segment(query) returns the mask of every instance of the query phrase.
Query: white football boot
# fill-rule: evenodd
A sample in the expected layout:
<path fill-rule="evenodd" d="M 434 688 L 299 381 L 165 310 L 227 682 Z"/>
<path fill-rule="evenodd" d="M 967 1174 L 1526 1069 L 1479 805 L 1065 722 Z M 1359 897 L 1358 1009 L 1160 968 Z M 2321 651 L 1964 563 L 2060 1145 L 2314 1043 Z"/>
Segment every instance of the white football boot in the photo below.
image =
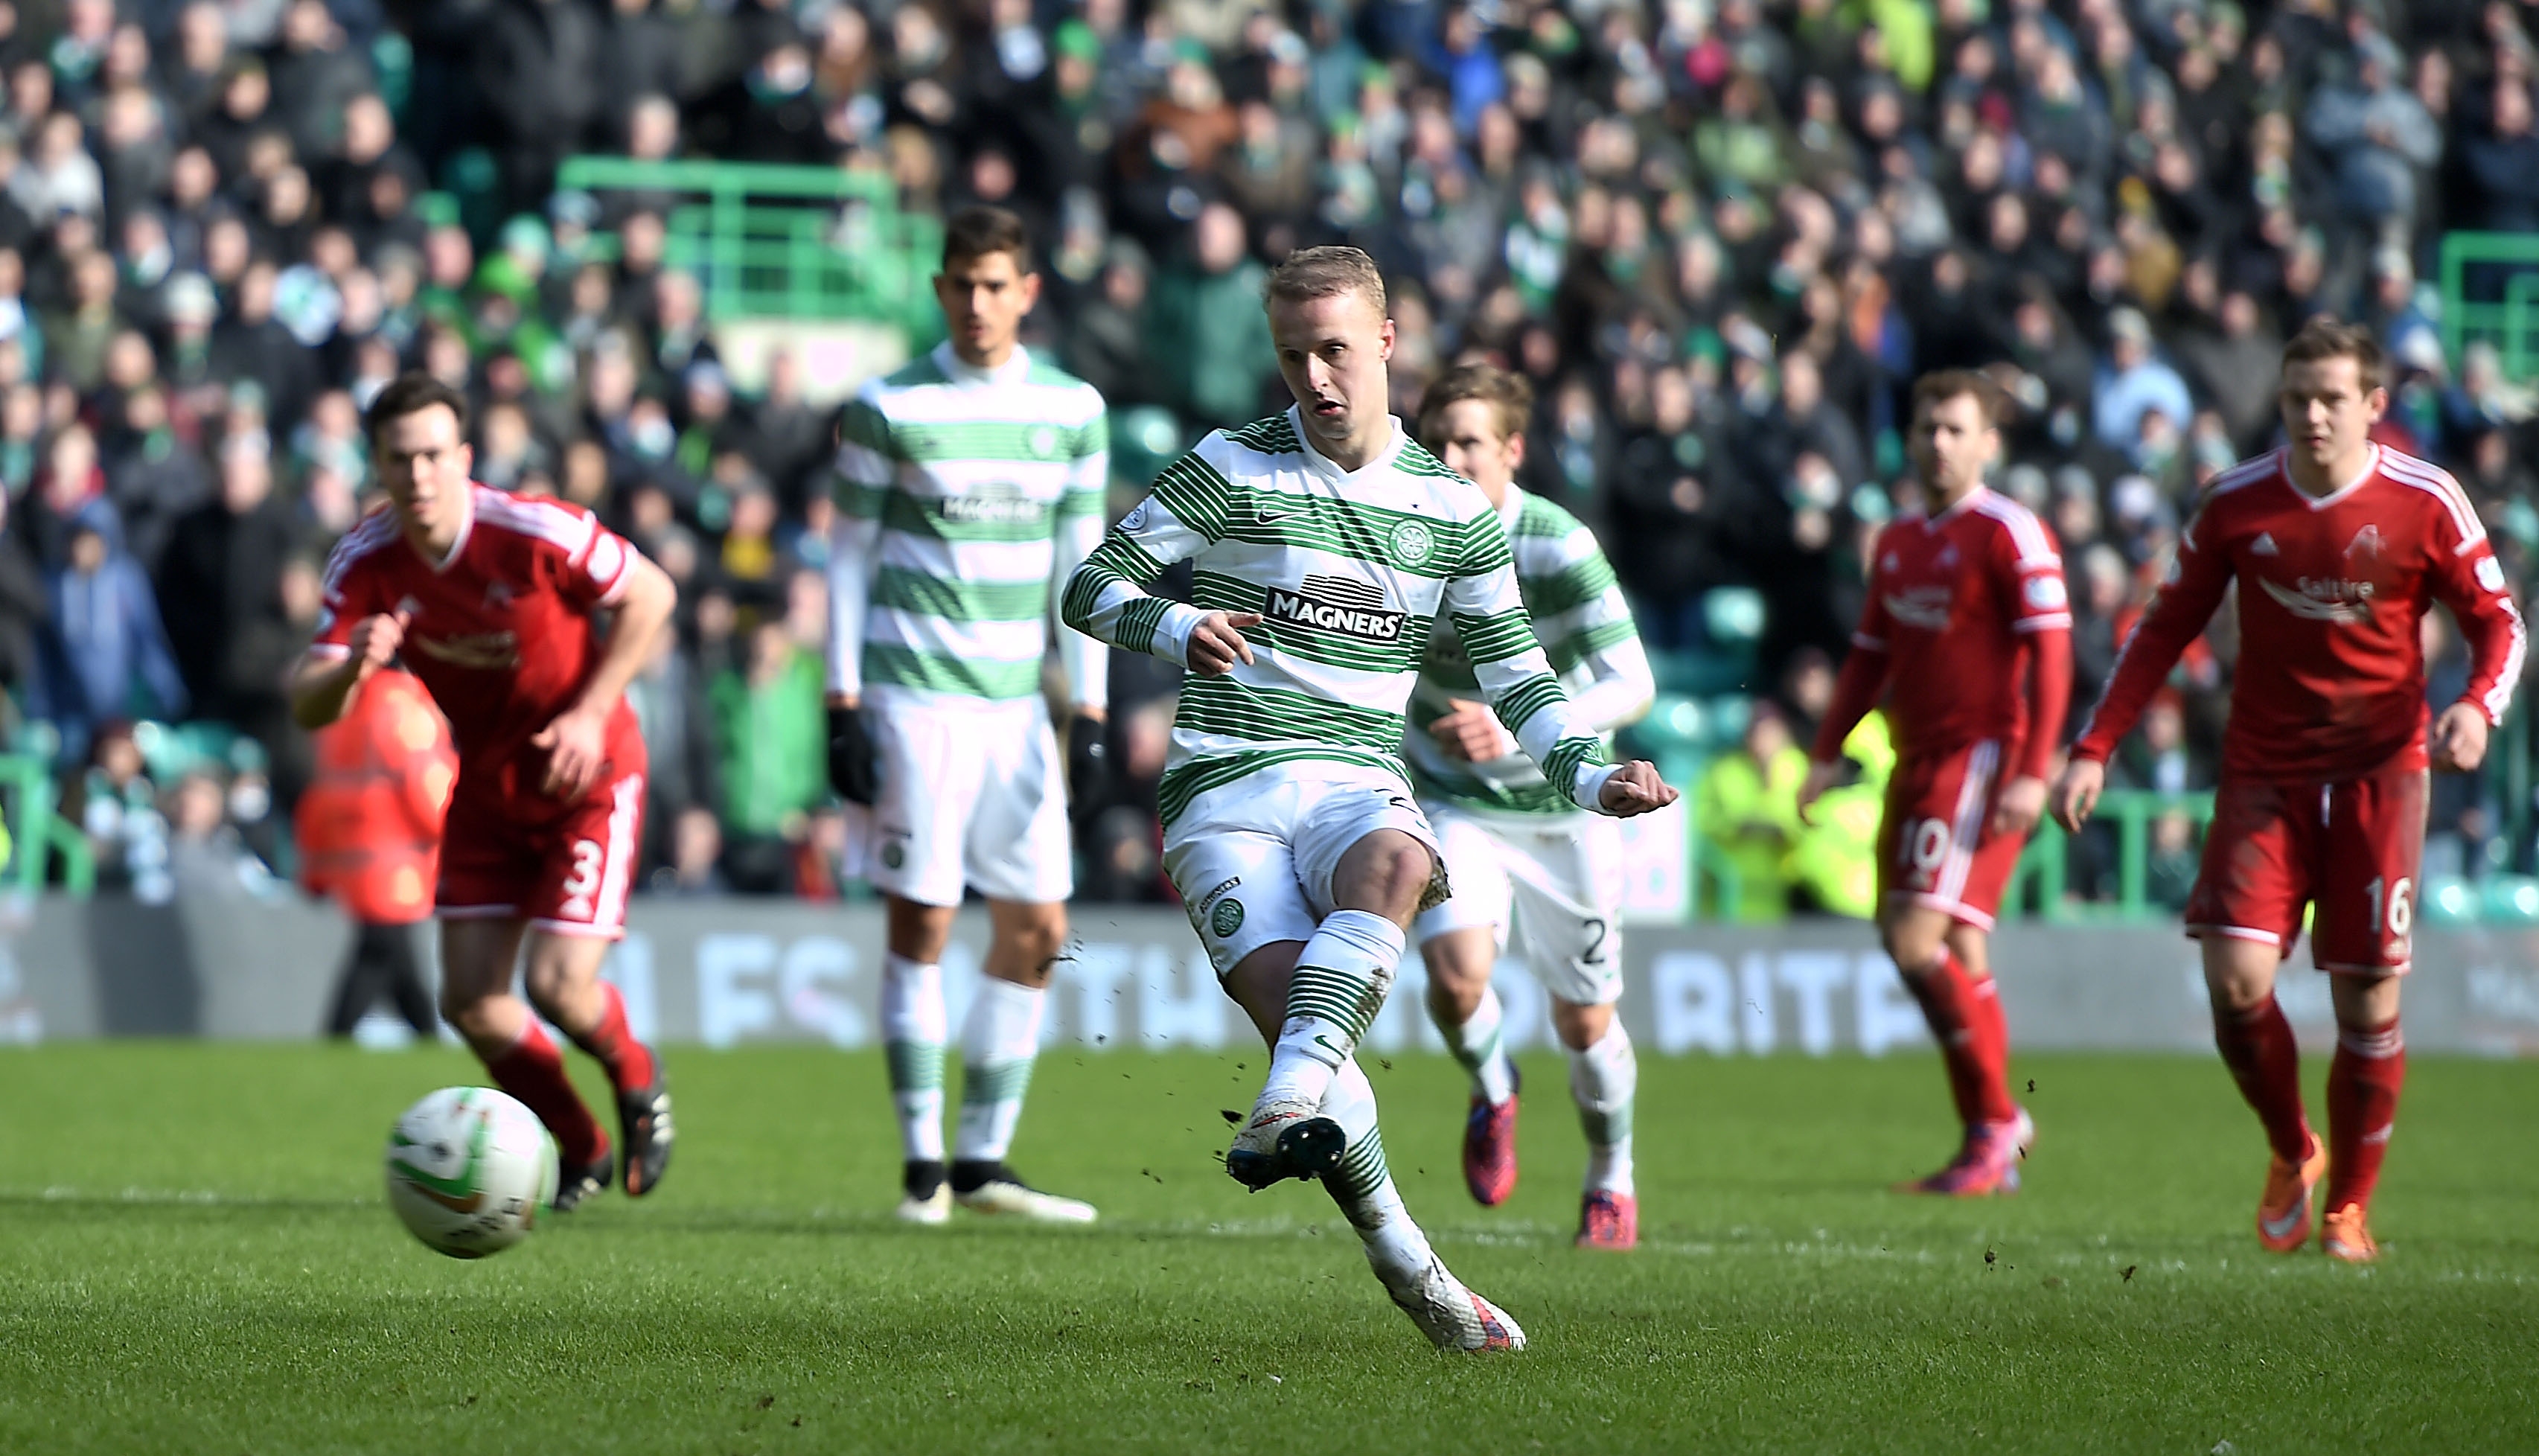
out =
<path fill-rule="evenodd" d="M 938 1185 L 929 1197 L 904 1196 L 896 1210 L 896 1217 L 903 1222 L 921 1225 L 943 1225 L 950 1221 L 953 1199 L 949 1187 L 947 1183 Z"/>
<path fill-rule="evenodd" d="M 1027 1185 L 1010 1168 L 998 1163 L 987 1180 L 967 1192 L 952 1195 L 962 1208 L 981 1213 L 1010 1216 L 1037 1223 L 1081 1225 L 1096 1222 L 1097 1211 L 1087 1203 L 1043 1192 Z"/>
<path fill-rule="evenodd" d="M 1391 1297 L 1441 1352 L 1523 1351 L 1528 1343 L 1521 1327 L 1499 1307 L 1466 1287 L 1433 1253 L 1424 1271 L 1398 1286 L 1389 1278 L 1383 1281 Z"/>

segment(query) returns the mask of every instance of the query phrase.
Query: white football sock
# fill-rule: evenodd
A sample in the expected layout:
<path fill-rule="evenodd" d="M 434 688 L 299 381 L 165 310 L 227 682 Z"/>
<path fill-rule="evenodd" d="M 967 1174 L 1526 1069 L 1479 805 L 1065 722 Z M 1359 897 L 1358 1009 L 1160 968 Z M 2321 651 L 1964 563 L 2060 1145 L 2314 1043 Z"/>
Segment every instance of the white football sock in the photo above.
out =
<path fill-rule="evenodd" d="M 1632 1121 L 1636 1079 L 1636 1054 L 1619 1017 L 1615 1015 L 1604 1036 L 1586 1049 L 1569 1051 L 1571 1085 L 1589 1149 L 1585 1191 L 1633 1194 Z"/>
<path fill-rule="evenodd" d="M 943 1061 L 948 1029 L 940 967 L 886 953 L 881 990 L 881 1019 L 894 1107 L 899 1123 L 907 1161 L 942 1161 Z"/>
<path fill-rule="evenodd" d="M 1379 1012 L 1404 950 L 1407 936 L 1401 927 L 1373 912 L 1340 909 L 1325 919 L 1301 953 L 1289 987 L 1284 1019 L 1261 1100 L 1292 1097 L 1319 1104 L 1331 1088 L 1336 1071 L 1345 1064 Z"/>
<path fill-rule="evenodd" d="M 1502 1042 L 1503 1006 L 1493 988 L 1485 987 L 1480 1002 L 1471 1018 L 1458 1025 L 1449 1025 L 1449 1013 L 1432 1006 L 1433 1016 L 1452 1056 L 1473 1075 L 1475 1092 L 1493 1105 L 1502 1104 L 1515 1094 L 1514 1072 Z"/>
<path fill-rule="evenodd" d="M 1409 1215 L 1389 1170 L 1377 1122 L 1377 1106 L 1372 1084 L 1353 1059 L 1338 1068 L 1323 1103 L 1323 1114 L 1338 1123 L 1348 1140 L 1340 1168 L 1321 1181 L 1362 1239 L 1368 1258 L 1379 1278 L 1391 1287 L 1423 1275 L 1432 1257 L 1427 1239 Z"/>
<path fill-rule="evenodd" d="M 1046 997 L 1045 990 L 984 976 L 964 1028 L 964 1080 L 956 1155 L 962 1161 L 1003 1159 L 1011 1144 L 1036 1054 Z"/>

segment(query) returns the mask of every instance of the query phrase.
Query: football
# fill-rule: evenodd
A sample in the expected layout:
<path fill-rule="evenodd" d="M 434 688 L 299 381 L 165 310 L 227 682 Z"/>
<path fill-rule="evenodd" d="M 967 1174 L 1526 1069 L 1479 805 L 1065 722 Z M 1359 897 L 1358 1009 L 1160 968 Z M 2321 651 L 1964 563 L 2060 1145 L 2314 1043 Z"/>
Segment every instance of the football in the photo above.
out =
<path fill-rule="evenodd" d="M 418 1240 L 445 1255 L 472 1259 L 498 1252 L 522 1241 L 557 1190 L 558 1156 L 547 1132 L 528 1107 L 497 1089 L 461 1085 L 434 1091 L 409 1108 L 392 1128 L 383 1158 L 388 1204 Z"/>

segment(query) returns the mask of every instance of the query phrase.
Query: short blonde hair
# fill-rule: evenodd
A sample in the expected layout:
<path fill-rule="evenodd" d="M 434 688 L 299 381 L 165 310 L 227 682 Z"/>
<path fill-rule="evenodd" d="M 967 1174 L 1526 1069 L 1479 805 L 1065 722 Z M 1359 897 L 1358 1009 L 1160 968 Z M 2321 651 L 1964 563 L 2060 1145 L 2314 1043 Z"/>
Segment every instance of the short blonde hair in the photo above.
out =
<path fill-rule="evenodd" d="M 1263 293 L 1265 307 L 1334 297 L 1354 293 L 1366 299 L 1381 316 L 1389 316 L 1387 292 L 1380 270 L 1365 250 L 1345 245 L 1319 245 L 1293 250 L 1268 273 Z"/>

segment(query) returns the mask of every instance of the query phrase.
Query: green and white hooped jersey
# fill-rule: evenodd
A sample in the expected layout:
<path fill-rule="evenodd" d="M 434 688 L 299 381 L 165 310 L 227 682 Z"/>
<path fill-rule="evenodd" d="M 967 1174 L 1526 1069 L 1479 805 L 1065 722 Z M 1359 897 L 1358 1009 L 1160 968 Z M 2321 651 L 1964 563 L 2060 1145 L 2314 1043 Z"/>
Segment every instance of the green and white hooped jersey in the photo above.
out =
<path fill-rule="evenodd" d="M 1301 444 L 1295 410 L 1236 430 L 1214 432 L 1171 466 L 1077 571 L 1062 605 L 1066 624 L 1119 647 L 1186 664 L 1189 633 L 1209 612 L 1260 612 L 1264 622 L 1245 632 L 1256 659 L 1221 676 L 1186 678 L 1158 800 L 1167 826 L 1200 795 L 1279 763 L 1318 760 L 1377 767 L 1408 782 L 1401 757 L 1406 708 L 1439 614 L 1454 624 L 1481 694 L 1553 782 L 1592 805 L 1610 772 L 1601 740 L 1578 725 L 1525 615 L 1503 523 L 1476 487 L 1443 466 L 1394 420 L 1392 446 L 1351 474 Z M 1143 589 L 1170 565 L 1196 558 L 1193 604 L 1150 595 Z"/>
<path fill-rule="evenodd" d="M 1591 727 L 1608 727 L 1637 715 L 1655 692 L 1647 660 L 1615 574 L 1591 531 L 1560 505 L 1511 486 L 1509 503 L 1497 513 L 1508 531 L 1517 585 L 1534 633 L 1579 715 Z M 1482 765 L 1448 757 L 1427 728 L 1459 703 L 1483 697 L 1454 623 L 1441 619 L 1432 630 L 1410 707 L 1405 750 L 1419 795 L 1463 809 L 1527 815 L 1573 814 L 1577 809 L 1521 751 Z"/>
<path fill-rule="evenodd" d="M 1037 696 L 1057 592 L 1101 535 L 1108 471 L 1107 406 L 1094 387 L 1021 350 L 994 371 L 970 367 L 944 344 L 899 371 L 865 384 L 841 415 L 837 527 L 832 554 L 831 689 L 858 693 L 869 683 L 986 701 Z M 1103 650 L 1069 631 L 1058 643 L 1079 704 L 1106 701 Z"/>

